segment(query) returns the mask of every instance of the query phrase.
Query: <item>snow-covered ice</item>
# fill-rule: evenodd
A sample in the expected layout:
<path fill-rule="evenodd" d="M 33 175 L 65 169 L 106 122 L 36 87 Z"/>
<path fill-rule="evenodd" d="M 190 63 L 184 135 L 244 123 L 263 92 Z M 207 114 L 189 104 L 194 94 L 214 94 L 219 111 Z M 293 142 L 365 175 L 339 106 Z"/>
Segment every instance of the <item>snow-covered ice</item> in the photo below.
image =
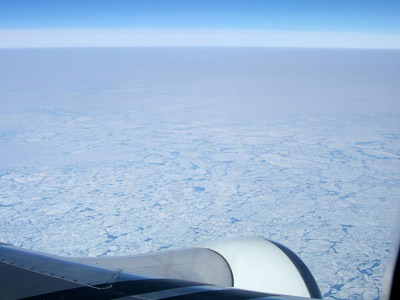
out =
<path fill-rule="evenodd" d="M 378 299 L 385 267 L 398 225 L 400 185 L 400 90 L 397 84 L 400 77 L 400 51 L 268 49 L 144 49 L 76 49 L 0 50 L 0 240 L 18 246 L 61 255 L 76 256 L 121 255 L 192 246 L 205 241 L 242 236 L 260 236 L 280 242 L 295 251 L 311 269 L 325 297 L 332 299 Z"/>

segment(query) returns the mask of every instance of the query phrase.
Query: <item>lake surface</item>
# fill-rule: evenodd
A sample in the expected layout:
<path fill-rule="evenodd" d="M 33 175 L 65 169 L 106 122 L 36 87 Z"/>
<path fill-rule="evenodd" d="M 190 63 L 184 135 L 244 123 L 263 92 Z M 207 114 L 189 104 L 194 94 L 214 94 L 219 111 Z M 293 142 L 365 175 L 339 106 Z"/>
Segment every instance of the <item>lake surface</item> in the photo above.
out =
<path fill-rule="evenodd" d="M 354 50 L 212 48 L 156 48 L 106 49 L 64 49 L 0 50 L 0 241 L 23 247 L 68 256 L 124 255 L 191 246 L 207 241 L 233 237 L 260 236 L 285 244 L 302 258 L 314 275 L 325 298 L 333 299 L 378 299 L 387 260 L 398 229 L 400 182 L 400 51 Z"/>

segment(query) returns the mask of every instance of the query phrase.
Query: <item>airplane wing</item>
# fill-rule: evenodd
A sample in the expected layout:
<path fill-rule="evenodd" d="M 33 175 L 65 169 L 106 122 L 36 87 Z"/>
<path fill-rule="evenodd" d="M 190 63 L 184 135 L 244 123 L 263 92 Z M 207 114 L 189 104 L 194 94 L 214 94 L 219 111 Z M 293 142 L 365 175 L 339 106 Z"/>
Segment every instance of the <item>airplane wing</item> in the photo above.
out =
<path fill-rule="evenodd" d="M 89 258 L 66 258 L 28 250 L 0 243 L 0 300 L 27 299 L 65 299 L 219 299 L 299 299 L 322 298 L 318 287 L 310 272 L 301 260 L 292 252 L 282 245 L 263 239 L 241 239 L 209 244 L 201 247 L 130 256 Z"/>

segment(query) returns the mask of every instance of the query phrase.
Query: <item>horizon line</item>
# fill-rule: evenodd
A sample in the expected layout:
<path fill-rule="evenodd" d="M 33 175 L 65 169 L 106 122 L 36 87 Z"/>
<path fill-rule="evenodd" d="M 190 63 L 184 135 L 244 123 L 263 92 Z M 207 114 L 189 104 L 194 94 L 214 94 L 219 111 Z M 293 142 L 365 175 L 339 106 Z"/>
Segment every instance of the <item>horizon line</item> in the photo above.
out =
<path fill-rule="evenodd" d="M 273 48 L 323 48 L 346 49 L 377 49 L 400 50 L 400 35 L 392 34 L 379 34 L 355 32 L 302 31 L 234 29 L 146 29 L 112 28 L 35 28 L 33 29 L 0 29 L 0 49 L 39 48 L 89 48 L 156 47 L 232 47 Z"/>

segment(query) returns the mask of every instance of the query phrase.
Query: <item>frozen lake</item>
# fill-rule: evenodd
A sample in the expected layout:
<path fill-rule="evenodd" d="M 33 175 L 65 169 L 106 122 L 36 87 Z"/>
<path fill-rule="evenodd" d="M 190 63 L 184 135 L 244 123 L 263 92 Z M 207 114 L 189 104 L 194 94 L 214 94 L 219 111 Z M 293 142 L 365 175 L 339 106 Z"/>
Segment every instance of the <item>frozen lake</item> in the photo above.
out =
<path fill-rule="evenodd" d="M 120 255 L 191 246 L 207 241 L 240 236 L 261 236 L 284 244 L 300 256 L 312 271 L 324 296 L 331 299 L 378 299 L 385 266 L 393 240 L 398 234 L 400 182 L 400 51 L 289 49 L 185 49 L 74 49 L 0 50 L 0 241 L 30 249 L 70 256 Z"/>

